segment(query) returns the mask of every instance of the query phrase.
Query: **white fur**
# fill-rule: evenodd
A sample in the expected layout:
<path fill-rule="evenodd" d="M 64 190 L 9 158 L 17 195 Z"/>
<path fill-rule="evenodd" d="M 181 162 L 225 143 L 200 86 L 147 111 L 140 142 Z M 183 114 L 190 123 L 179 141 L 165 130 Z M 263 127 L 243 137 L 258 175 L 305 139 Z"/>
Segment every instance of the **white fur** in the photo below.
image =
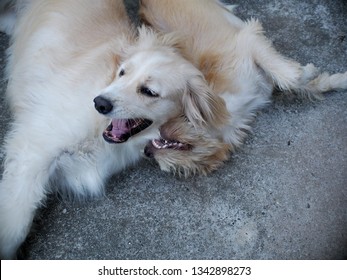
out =
<path fill-rule="evenodd" d="M 109 121 L 97 113 L 93 106 L 93 99 L 107 83 L 113 67 L 105 62 L 110 58 L 110 48 L 119 49 L 116 42 L 103 42 L 96 48 L 86 48 L 80 59 L 71 60 L 71 56 L 76 50 L 73 42 L 68 42 L 67 29 L 59 21 L 58 15 L 51 13 L 51 18 L 41 26 L 36 26 L 33 17 L 40 17 L 37 13 L 44 11 L 39 0 L 24 13 L 19 26 L 15 31 L 14 42 L 10 49 L 10 58 L 7 69 L 9 81 L 7 92 L 9 103 L 14 114 L 14 120 L 6 139 L 4 172 L 0 186 L 0 254 L 2 258 L 12 258 L 29 231 L 36 208 L 39 207 L 49 189 L 47 188 L 49 180 L 53 176 L 59 186 L 66 188 L 76 196 L 93 196 L 102 194 L 104 181 L 113 173 L 138 160 L 145 136 L 119 146 L 107 144 L 101 137 L 102 131 Z"/>
<path fill-rule="evenodd" d="M 0 185 L 0 258 L 14 258 L 17 249 L 27 236 L 37 208 L 41 205 L 47 193 L 52 191 L 50 181 L 54 182 L 59 191 L 70 196 L 80 198 L 102 195 L 105 180 L 113 174 L 138 160 L 146 143 L 157 135 L 159 126 L 181 110 L 183 100 L 194 99 L 188 109 L 199 113 L 202 107 L 208 110 L 210 105 L 204 102 L 208 99 L 223 102 L 213 97 L 209 98 L 209 90 L 200 72 L 177 54 L 173 46 L 175 40 L 169 36 L 161 37 L 143 27 L 140 31 L 139 39 L 134 43 L 132 29 L 124 14 L 125 10 L 120 1 L 106 0 L 30 0 L 27 8 L 21 9 L 13 32 L 12 44 L 9 50 L 10 57 L 7 65 L 8 83 L 7 96 L 14 118 L 6 138 L 4 149 L 6 153 L 3 176 Z M 150 127 L 121 144 L 110 144 L 103 140 L 102 134 L 112 118 L 148 118 L 154 122 Z M 94 107 L 93 100 L 98 94 L 111 101 L 115 108 L 106 117 L 98 114 Z M 145 84 L 160 95 L 156 97 L 148 97 L 139 92 L 140 86 Z M 197 113 L 191 121 L 198 123 L 206 121 L 213 122 L 213 115 L 202 116 Z M 119 78 L 119 62 L 127 73 Z"/>

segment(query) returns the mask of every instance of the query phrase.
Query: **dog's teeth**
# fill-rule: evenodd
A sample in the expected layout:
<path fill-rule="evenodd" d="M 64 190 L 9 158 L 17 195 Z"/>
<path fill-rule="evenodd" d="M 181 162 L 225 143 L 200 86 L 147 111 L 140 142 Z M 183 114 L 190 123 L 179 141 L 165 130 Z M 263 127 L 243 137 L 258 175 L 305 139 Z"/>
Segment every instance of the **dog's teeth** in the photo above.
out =
<path fill-rule="evenodd" d="M 152 141 L 153 146 L 158 149 L 161 149 L 162 148 L 161 145 L 160 146 L 154 138 Z"/>
<path fill-rule="evenodd" d="M 152 145 L 157 149 L 177 148 L 180 148 L 184 146 L 184 144 L 178 141 L 171 142 L 171 141 L 163 139 L 157 140 L 159 139 L 153 139 L 152 141 Z"/>

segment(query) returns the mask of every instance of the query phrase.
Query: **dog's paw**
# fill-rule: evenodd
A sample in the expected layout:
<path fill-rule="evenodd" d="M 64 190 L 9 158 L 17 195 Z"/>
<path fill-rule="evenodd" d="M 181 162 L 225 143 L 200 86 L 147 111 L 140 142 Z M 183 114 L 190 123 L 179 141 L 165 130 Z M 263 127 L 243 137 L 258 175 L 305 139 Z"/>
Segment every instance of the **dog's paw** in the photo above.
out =
<path fill-rule="evenodd" d="M 311 63 L 310 63 L 305 66 L 302 67 L 302 71 L 301 80 L 302 84 L 305 84 L 314 79 L 318 77 L 320 73 L 320 70 L 317 68 Z"/>

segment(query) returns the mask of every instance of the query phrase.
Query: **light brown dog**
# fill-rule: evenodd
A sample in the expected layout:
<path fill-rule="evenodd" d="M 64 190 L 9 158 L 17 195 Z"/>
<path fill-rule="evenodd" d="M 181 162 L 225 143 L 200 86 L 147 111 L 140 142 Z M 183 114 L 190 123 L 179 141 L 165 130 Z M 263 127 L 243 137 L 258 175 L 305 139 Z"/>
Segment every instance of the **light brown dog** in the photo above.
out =
<path fill-rule="evenodd" d="M 257 20 L 252 20 L 244 22 L 231 13 L 230 7 L 223 6 L 218 0 L 141 0 L 140 15 L 144 21 L 158 31 L 165 33 L 175 32 L 183 38 L 180 43 L 181 49 L 181 54 L 203 72 L 214 93 L 224 99 L 229 113 L 228 123 L 220 128 L 211 125 L 202 130 L 194 126 L 188 119 L 183 116 L 173 119 L 161 127 L 161 138 L 153 140 L 147 145 L 145 152 L 150 157 L 154 157 L 162 169 L 167 171 L 171 170 L 186 175 L 197 173 L 205 174 L 215 169 L 228 158 L 230 151 L 241 145 L 250 128 L 250 124 L 258 110 L 268 103 L 275 86 L 284 91 L 293 91 L 310 98 L 319 98 L 321 93 L 336 89 L 347 89 L 347 72 L 330 76 L 326 73 L 320 74 L 318 70 L 311 64 L 304 66 L 279 54 L 263 34 L 263 28 Z"/>

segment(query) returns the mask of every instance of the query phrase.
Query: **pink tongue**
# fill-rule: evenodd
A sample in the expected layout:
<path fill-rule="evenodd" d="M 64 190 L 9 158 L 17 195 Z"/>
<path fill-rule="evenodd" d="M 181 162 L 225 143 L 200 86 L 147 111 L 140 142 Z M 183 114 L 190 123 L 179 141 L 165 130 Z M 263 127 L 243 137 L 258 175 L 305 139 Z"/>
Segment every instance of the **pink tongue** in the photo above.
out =
<path fill-rule="evenodd" d="M 113 120 L 112 121 L 112 126 L 113 126 L 112 130 L 112 134 L 117 137 L 119 137 L 127 133 L 130 130 L 127 127 L 127 120 L 125 119 L 115 119 Z"/>

